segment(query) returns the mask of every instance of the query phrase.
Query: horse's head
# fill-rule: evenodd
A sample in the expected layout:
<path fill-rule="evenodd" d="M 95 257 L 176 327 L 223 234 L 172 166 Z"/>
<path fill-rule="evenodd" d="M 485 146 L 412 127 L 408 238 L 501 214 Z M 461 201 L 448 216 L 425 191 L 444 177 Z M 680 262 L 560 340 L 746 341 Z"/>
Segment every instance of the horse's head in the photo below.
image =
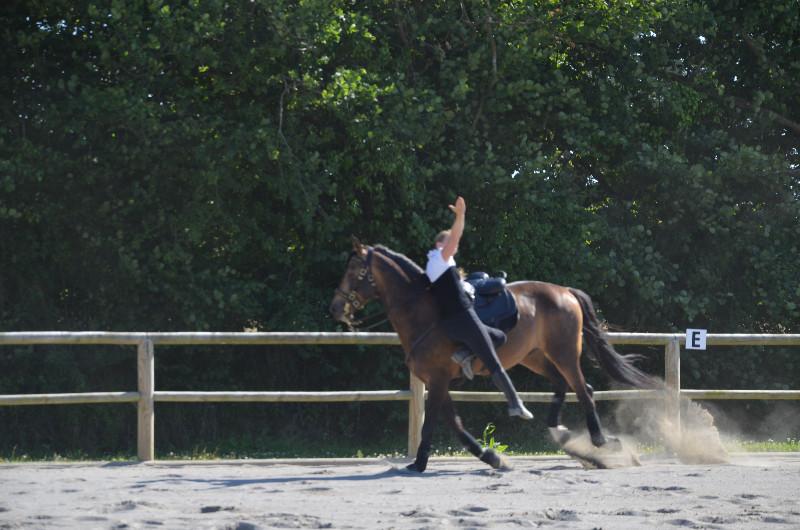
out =
<path fill-rule="evenodd" d="M 353 251 L 350 255 L 344 275 L 335 293 L 330 306 L 330 311 L 334 319 L 343 323 L 352 329 L 356 323 L 355 319 L 355 312 L 360 310 L 370 301 L 377 297 L 377 291 L 371 268 L 373 251 L 371 247 L 362 244 L 357 238 L 353 237 Z"/>

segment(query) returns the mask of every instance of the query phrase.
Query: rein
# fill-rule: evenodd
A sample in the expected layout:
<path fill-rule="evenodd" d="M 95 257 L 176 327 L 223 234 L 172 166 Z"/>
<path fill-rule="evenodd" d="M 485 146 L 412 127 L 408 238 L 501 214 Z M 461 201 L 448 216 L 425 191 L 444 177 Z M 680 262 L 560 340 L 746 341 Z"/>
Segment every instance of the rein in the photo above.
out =
<path fill-rule="evenodd" d="M 439 323 L 438 321 L 432 324 L 414 341 L 409 350 L 407 357 L 412 357 L 414 352 L 417 347 L 430 333 Z"/>
<path fill-rule="evenodd" d="M 366 318 L 352 323 L 353 330 L 357 329 L 360 331 L 368 331 L 374 328 L 389 321 L 388 316 L 385 311 L 381 313 L 376 313 Z M 372 319 L 376 317 L 380 319 L 375 322 L 365 326 L 361 327 L 368 319 Z"/>

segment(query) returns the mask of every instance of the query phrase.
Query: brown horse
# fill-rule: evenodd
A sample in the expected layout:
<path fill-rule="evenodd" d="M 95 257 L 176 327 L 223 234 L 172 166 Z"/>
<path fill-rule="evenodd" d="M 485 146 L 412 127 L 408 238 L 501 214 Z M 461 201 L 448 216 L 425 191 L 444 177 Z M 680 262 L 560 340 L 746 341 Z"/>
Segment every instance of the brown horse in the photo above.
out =
<path fill-rule="evenodd" d="M 388 318 L 398 335 L 405 353 L 405 361 L 411 372 L 426 384 L 428 391 L 421 441 L 415 461 L 407 468 L 420 472 L 425 471 L 430 453 L 433 428 L 440 415 L 454 429 L 463 445 L 476 457 L 495 468 L 508 466 L 493 449 L 484 449 L 464 428 L 449 394 L 449 383 L 461 376 L 460 366 L 450 359 L 459 346 L 450 340 L 438 324 L 438 311 L 423 270 L 407 257 L 381 246 L 365 246 L 353 237 L 353 251 L 349 257 L 346 270 L 330 306 L 330 311 L 335 319 L 352 327 L 356 312 L 371 300 L 378 299 L 386 311 Z M 637 369 L 632 363 L 634 356 L 619 355 L 605 337 L 588 295 L 580 290 L 537 281 L 522 281 L 508 284 L 519 311 L 519 322 L 508 333 L 508 340 L 497 352 L 505 369 L 520 364 L 549 379 L 555 388 L 546 422 L 555 440 L 563 445 L 569 438 L 569 431 L 560 424 L 561 409 L 568 389 L 574 391 L 585 412 L 591 441 L 597 447 L 606 445 L 609 440 L 603 435 L 593 399 L 591 386 L 586 383 L 580 365 L 583 340 L 592 355 L 614 380 L 640 388 L 660 388 L 660 382 Z M 473 363 L 474 374 L 488 375 L 481 361 L 476 359 Z"/>

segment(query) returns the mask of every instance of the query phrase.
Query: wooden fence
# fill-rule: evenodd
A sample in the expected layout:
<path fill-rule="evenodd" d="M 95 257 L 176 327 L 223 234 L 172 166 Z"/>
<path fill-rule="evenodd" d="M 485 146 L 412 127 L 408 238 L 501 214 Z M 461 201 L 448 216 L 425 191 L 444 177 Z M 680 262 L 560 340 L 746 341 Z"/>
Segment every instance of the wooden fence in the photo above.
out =
<path fill-rule="evenodd" d="M 408 454 L 413 456 L 419 443 L 424 413 L 425 385 L 412 374 L 409 389 L 397 390 L 329 392 L 173 392 L 156 390 L 154 381 L 155 347 L 171 345 L 400 345 L 395 333 L 304 333 L 300 332 L 242 333 L 192 332 L 152 333 L 82 332 L 0 332 L 0 345 L 128 345 L 137 347 L 138 391 L 46 394 L 0 395 L 0 406 L 102 403 L 138 403 L 138 434 L 137 451 L 139 460 L 147 461 L 155 459 L 154 424 L 156 402 L 344 402 L 367 401 L 409 401 Z M 682 334 L 658 333 L 608 333 L 611 344 L 661 346 L 665 347 L 665 378 L 667 385 L 667 401 L 674 415 L 679 415 L 678 398 L 682 396 L 694 399 L 749 399 L 800 400 L 800 390 L 682 390 L 680 382 L 681 345 L 686 337 Z M 734 334 L 707 334 L 707 346 L 800 346 L 800 335 Z M 656 391 L 648 390 L 595 391 L 595 400 L 662 398 Z M 504 401 L 502 394 L 494 392 L 450 392 L 456 401 Z M 520 392 L 522 399 L 528 402 L 550 402 L 551 392 Z M 575 401 L 575 394 L 568 394 L 568 401 Z"/>

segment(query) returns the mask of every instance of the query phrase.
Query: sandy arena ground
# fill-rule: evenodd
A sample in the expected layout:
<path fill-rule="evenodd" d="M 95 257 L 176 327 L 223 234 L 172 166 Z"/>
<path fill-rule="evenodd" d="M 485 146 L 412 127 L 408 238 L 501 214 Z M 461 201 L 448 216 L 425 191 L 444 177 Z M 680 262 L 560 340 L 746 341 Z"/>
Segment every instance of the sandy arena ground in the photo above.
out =
<path fill-rule="evenodd" d="M 372 459 L 309 462 L 279 461 L 112 463 L 45 463 L 0 465 L 0 528 L 68 528 L 72 529 L 173 528 L 257 529 L 262 528 L 361 528 L 365 529 L 480 528 L 648 528 L 728 528 L 777 529 L 800 528 L 800 453 L 732 455 L 729 465 L 687 465 L 665 458 L 642 459 L 643 466 L 608 470 L 584 470 L 577 462 L 564 458 L 512 458 L 513 471 L 496 472 L 475 459 L 433 459 L 425 475 L 411 475 L 401 470 L 401 463 Z"/>

